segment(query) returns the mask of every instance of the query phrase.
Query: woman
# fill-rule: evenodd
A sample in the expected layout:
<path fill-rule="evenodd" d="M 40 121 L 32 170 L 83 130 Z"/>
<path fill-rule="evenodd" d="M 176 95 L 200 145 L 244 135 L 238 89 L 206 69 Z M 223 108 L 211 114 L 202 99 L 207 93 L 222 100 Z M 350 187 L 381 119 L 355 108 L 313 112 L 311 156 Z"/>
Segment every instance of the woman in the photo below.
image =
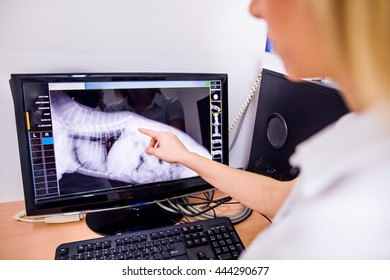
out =
<path fill-rule="evenodd" d="M 192 169 L 210 183 L 253 209 L 275 217 L 273 224 L 256 238 L 241 258 L 301 259 L 390 259 L 390 45 L 390 0 L 253 0 L 249 9 L 253 15 L 266 20 L 269 28 L 269 35 L 285 64 L 290 79 L 296 80 L 306 77 L 330 77 L 339 84 L 342 94 L 352 113 L 300 144 L 291 159 L 292 164 L 299 167 L 301 171 L 299 178 L 293 182 L 278 182 L 268 178 L 227 167 L 203 158 L 187 150 L 173 134 L 142 129 L 139 130 L 152 138 L 146 152 L 169 162 L 179 162 Z"/>

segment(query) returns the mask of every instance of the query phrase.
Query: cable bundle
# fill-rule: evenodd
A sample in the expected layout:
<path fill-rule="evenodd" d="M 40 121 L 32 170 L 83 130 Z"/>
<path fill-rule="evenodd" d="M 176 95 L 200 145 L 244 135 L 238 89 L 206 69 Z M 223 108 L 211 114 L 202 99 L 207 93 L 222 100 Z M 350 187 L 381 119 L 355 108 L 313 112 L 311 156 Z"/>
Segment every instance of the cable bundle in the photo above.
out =
<path fill-rule="evenodd" d="M 201 220 L 210 219 L 223 216 L 230 218 L 233 224 L 236 224 L 241 222 L 248 218 L 252 214 L 252 210 L 244 206 L 235 213 L 228 215 L 218 215 L 215 210 L 218 206 L 229 204 L 239 204 L 239 202 L 232 201 L 232 197 L 228 196 L 217 199 L 214 199 L 214 191 L 204 192 L 204 198 L 200 197 L 185 197 L 173 199 L 170 199 L 165 202 L 158 203 L 159 206 L 167 211 L 182 214 L 186 218 L 191 218 L 197 220 Z M 191 202 L 190 199 L 194 200 L 198 200 L 200 202 Z"/>

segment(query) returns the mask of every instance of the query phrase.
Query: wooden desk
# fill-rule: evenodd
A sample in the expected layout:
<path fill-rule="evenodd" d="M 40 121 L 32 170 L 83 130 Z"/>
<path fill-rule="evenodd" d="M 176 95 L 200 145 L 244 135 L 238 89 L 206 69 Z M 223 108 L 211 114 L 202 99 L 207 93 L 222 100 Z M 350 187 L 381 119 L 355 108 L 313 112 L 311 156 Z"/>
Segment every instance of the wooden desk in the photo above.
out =
<path fill-rule="evenodd" d="M 13 215 L 17 212 L 24 209 L 24 201 L 13 202 L 0 204 L 0 259 L 5 260 L 27 260 L 31 259 L 44 260 L 54 259 L 55 250 L 57 246 L 63 243 L 99 237 L 99 235 L 90 230 L 86 225 L 84 220 L 75 222 L 60 224 L 30 223 L 13 220 Z M 246 247 L 247 247 L 257 234 L 269 225 L 268 221 L 258 213 L 254 213 L 246 220 L 236 225 L 236 229 Z M 223 206 L 217 211 L 231 211 L 228 206 Z"/>

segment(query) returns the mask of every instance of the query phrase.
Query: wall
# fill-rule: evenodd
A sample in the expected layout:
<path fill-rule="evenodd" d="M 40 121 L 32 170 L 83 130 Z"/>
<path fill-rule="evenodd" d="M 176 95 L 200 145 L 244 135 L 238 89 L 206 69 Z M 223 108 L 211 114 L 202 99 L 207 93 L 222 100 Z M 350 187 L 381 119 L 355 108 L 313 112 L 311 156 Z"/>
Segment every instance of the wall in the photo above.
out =
<path fill-rule="evenodd" d="M 249 0 L 239 1 L 233 0 L 72 0 L 0 0 L 0 110 L 1 148 L 0 175 L 0 202 L 24 199 L 23 195 L 13 105 L 8 83 L 10 73 L 58 72 L 119 72 L 123 71 L 170 72 L 224 72 L 229 74 L 229 117 L 231 121 L 239 109 L 257 74 L 265 43 L 266 27 L 264 23 L 251 17 L 248 11 Z M 237 167 L 245 166 L 248 159 L 253 122 L 255 104 L 252 104 L 235 147 L 230 156 L 231 165 Z"/>

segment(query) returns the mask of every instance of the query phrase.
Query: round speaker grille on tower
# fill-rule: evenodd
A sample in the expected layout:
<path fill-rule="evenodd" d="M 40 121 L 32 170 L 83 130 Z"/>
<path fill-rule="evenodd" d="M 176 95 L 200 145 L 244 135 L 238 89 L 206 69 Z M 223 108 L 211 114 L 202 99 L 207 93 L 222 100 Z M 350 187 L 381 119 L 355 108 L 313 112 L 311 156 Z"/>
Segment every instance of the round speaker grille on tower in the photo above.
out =
<path fill-rule="evenodd" d="M 274 114 L 271 114 L 267 121 L 266 128 L 267 138 L 272 148 L 277 149 L 281 149 L 284 145 L 287 139 L 288 131 L 287 125 L 284 119 L 281 115 L 277 113 L 272 113 Z"/>

